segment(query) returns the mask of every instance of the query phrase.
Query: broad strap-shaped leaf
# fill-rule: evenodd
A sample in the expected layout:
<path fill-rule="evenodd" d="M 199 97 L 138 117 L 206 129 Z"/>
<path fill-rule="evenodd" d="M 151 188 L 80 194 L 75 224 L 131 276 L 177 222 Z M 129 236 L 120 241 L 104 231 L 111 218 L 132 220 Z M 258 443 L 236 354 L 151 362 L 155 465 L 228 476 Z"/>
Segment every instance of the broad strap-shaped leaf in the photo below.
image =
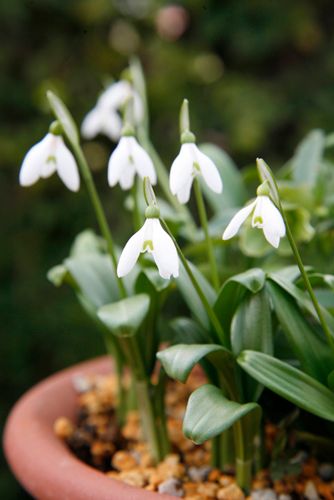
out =
<path fill-rule="evenodd" d="M 255 268 L 234 276 L 227 280 L 219 291 L 218 296 L 214 305 L 214 309 L 216 314 L 223 325 L 225 331 L 229 332 L 232 318 L 237 307 L 243 298 L 246 292 L 257 293 L 262 289 L 265 283 L 265 274 L 263 270 L 258 268 Z"/>
<path fill-rule="evenodd" d="M 210 342 L 210 338 L 207 331 L 197 322 L 190 318 L 184 317 L 180 317 L 172 320 L 169 325 L 173 333 L 172 334 L 171 340 L 173 344 L 197 344 L 206 343 Z"/>
<path fill-rule="evenodd" d="M 264 287 L 260 292 L 253 294 L 248 293 L 238 307 L 232 321 L 231 328 L 231 342 L 233 353 L 237 356 L 242 351 L 248 349 L 263 352 L 269 354 L 273 354 L 273 333 L 270 303 L 266 289 Z M 243 373 L 243 384 L 245 399 L 248 401 L 256 401 L 262 392 L 263 387 L 247 374 Z"/>
<path fill-rule="evenodd" d="M 247 199 L 247 193 L 242 176 L 233 161 L 224 150 L 213 144 L 208 143 L 200 145 L 200 150 L 210 158 L 215 164 L 219 172 L 224 183 L 224 188 L 221 194 L 214 193 L 205 183 L 202 183 L 202 188 L 206 198 L 211 207 L 216 213 L 220 213 L 228 208 L 243 206 Z"/>
<path fill-rule="evenodd" d="M 220 370 L 231 374 L 235 363 L 232 353 L 226 349 L 219 345 L 211 344 L 177 344 L 179 345 L 172 346 L 158 353 L 157 356 L 161 362 L 167 374 L 171 377 L 181 382 L 185 383 L 191 371 L 197 363 L 206 358 L 215 366 Z"/>
<path fill-rule="evenodd" d="M 179 278 L 177 279 L 176 284 L 184 300 L 193 314 L 200 322 L 204 328 L 209 329 L 210 326 L 210 322 L 204 307 L 195 290 L 190 280 L 190 279 L 183 266 L 181 266 Z M 207 299 L 210 304 L 213 305 L 216 295 L 211 285 L 196 267 L 188 261 L 189 266 Z"/>
<path fill-rule="evenodd" d="M 312 302 L 309 297 L 307 293 L 296 286 L 295 284 L 288 280 L 284 279 L 280 274 L 276 273 L 272 273 L 268 274 L 268 279 L 270 279 L 276 283 L 295 299 L 298 302 L 299 306 L 303 308 L 307 311 L 319 322 L 319 319 Z M 327 324 L 331 332 L 334 338 L 334 318 L 325 308 L 320 305 L 321 310 Z"/>
<path fill-rule="evenodd" d="M 307 373 L 323 383 L 326 383 L 328 374 L 334 367 L 334 362 L 331 351 L 326 342 L 311 326 L 293 298 L 274 282 L 268 281 L 267 288 L 270 294 L 275 312 L 281 326 L 296 357 L 300 362 L 302 369 Z"/>
<path fill-rule="evenodd" d="M 77 128 L 72 116 L 67 108 L 60 98 L 50 90 L 47 93 L 47 97 L 51 108 L 56 118 L 61 124 L 66 136 L 71 143 L 75 145 L 79 144 L 79 136 Z"/>
<path fill-rule="evenodd" d="M 261 412 L 260 406 L 254 403 L 241 404 L 230 400 L 225 397 L 220 389 L 213 385 L 209 384 L 205 384 L 193 392 L 189 398 L 183 424 L 183 431 L 186 436 L 197 444 L 201 443 L 220 434 L 229 428 L 237 421 L 251 412 Z"/>
<path fill-rule="evenodd" d="M 334 391 L 334 370 L 330 372 L 327 379 L 327 384 L 329 388 L 333 391 Z"/>
<path fill-rule="evenodd" d="M 249 350 L 241 353 L 237 359 L 240 366 L 249 374 L 266 387 L 301 408 L 315 415 L 334 422 L 334 394 L 325 386 L 312 377 L 284 362 L 269 355 Z"/>
<path fill-rule="evenodd" d="M 113 334 L 119 337 L 128 337 L 135 334 L 145 318 L 148 312 L 150 304 L 149 296 L 145 294 L 140 294 L 104 306 L 99 309 L 97 314 L 100 319 Z"/>
<path fill-rule="evenodd" d="M 298 146 L 294 155 L 291 161 L 291 166 L 293 179 L 299 183 L 313 186 L 315 184 L 320 167 L 325 147 L 325 136 L 322 130 L 316 129 L 308 134 Z"/>

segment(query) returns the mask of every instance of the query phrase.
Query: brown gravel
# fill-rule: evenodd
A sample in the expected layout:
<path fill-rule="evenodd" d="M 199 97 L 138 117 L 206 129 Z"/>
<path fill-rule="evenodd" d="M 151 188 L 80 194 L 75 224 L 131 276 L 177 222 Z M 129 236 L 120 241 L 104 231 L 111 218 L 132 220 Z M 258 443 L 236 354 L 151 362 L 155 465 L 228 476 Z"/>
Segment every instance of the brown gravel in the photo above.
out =
<path fill-rule="evenodd" d="M 54 432 L 60 438 L 66 441 L 76 455 L 90 465 L 106 473 L 108 477 L 123 481 L 130 485 L 143 488 L 149 491 L 164 492 L 190 500 L 252 500 L 252 495 L 247 497 L 235 483 L 233 474 L 224 472 L 210 467 L 210 443 L 198 446 L 185 438 L 182 432 L 182 421 L 186 401 L 190 394 L 201 382 L 197 375 L 191 376 L 188 385 L 170 382 L 166 393 L 167 414 L 167 426 L 172 445 L 171 453 L 160 463 L 154 466 L 148 447 L 142 440 L 138 414 L 135 410 L 128 413 L 125 425 L 120 429 L 117 425 L 115 413 L 116 395 L 115 378 L 111 375 L 86 378 L 74 380 L 78 393 L 78 417 L 76 425 L 64 417 L 58 418 L 54 424 Z M 303 464 L 300 474 L 273 481 L 267 470 L 260 471 L 253 480 L 253 498 L 267 498 L 261 492 L 270 491 L 279 498 L 304 499 L 313 492 L 317 494 L 319 499 L 334 500 L 334 479 L 326 482 L 317 475 L 319 463 L 314 459 L 307 459 Z M 272 423 L 265 426 L 265 441 L 268 452 L 272 449 L 278 430 Z"/>

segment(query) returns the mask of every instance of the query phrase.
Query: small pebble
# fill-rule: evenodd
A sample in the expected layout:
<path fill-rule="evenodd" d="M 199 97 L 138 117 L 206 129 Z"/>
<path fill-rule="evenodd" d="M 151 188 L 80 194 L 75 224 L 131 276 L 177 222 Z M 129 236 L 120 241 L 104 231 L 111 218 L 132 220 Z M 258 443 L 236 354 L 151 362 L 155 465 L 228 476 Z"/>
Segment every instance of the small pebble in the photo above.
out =
<path fill-rule="evenodd" d="M 56 436 L 62 439 L 66 439 L 70 437 L 73 433 L 74 431 L 74 427 L 72 423 L 69 419 L 64 417 L 60 417 L 55 421 L 54 426 L 54 432 Z"/>
<path fill-rule="evenodd" d="M 142 473 L 138 471 L 134 470 L 129 470 L 131 471 L 124 471 L 120 473 L 119 478 L 120 479 L 126 483 L 132 486 L 139 487 L 143 487 L 145 484 L 145 480 Z"/>
<path fill-rule="evenodd" d="M 252 492 L 251 497 L 252 500 L 277 500 L 277 496 L 275 491 L 269 488 L 265 488 L 267 489 L 263 489 L 257 490 Z"/>
<path fill-rule="evenodd" d="M 320 497 L 319 496 L 314 483 L 311 481 L 307 481 L 306 485 L 305 483 L 304 496 L 305 496 L 307 500 L 319 500 Z"/>
<path fill-rule="evenodd" d="M 76 392 L 81 393 L 83 393 L 88 391 L 93 388 L 92 387 L 92 382 L 88 377 L 78 374 L 72 377 L 72 384 Z"/>
<path fill-rule="evenodd" d="M 244 500 L 245 496 L 242 490 L 235 484 L 230 484 L 229 486 L 219 489 L 217 493 L 217 499 L 220 500 Z"/>
<path fill-rule="evenodd" d="M 328 482 L 326 481 L 331 481 L 334 477 L 334 465 L 329 463 L 323 463 L 319 465 L 318 469 L 318 473 L 322 480 Z"/>
<path fill-rule="evenodd" d="M 172 496 L 178 497 L 182 497 L 184 493 L 182 487 L 182 482 L 177 479 L 173 478 L 169 478 L 158 486 L 158 492 L 162 494 L 168 494 Z"/>
<path fill-rule="evenodd" d="M 288 494 L 280 494 L 278 498 L 278 500 L 292 500 L 292 497 Z"/>
<path fill-rule="evenodd" d="M 131 453 L 123 451 L 118 451 L 113 455 L 112 460 L 112 466 L 116 469 L 120 471 L 123 471 L 130 470 L 137 466 L 137 463 L 135 458 Z"/>
<path fill-rule="evenodd" d="M 199 492 L 197 493 L 203 497 L 201 498 L 216 498 L 216 494 L 219 488 L 218 484 L 213 482 L 204 482 L 199 484 L 197 492 Z"/>
<path fill-rule="evenodd" d="M 201 482 L 206 480 L 212 467 L 208 466 L 204 466 L 200 467 L 190 466 L 187 472 L 189 477 L 191 481 L 197 482 Z"/>

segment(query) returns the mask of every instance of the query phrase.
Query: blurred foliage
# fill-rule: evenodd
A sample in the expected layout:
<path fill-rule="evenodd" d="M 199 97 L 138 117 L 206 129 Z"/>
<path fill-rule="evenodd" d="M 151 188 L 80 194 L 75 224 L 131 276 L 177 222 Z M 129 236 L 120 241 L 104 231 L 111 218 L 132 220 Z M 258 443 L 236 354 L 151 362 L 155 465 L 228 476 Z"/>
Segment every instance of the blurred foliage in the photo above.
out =
<path fill-rule="evenodd" d="M 76 195 L 66 191 L 56 177 L 26 190 L 19 188 L 17 181 L 19 167 L 26 150 L 46 133 L 50 118 L 45 98 L 46 88 L 55 89 L 70 107 L 78 122 L 95 102 L 97 94 L 108 80 L 119 76 L 131 54 L 139 54 L 147 75 L 153 139 L 168 165 L 178 149 L 178 109 L 183 96 L 190 98 L 193 127 L 201 141 L 214 142 L 228 151 L 238 165 L 253 163 L 256 156 L 263 156 L 273 165 L 279 166 L 292 156 L 295 146 L 310 129 L 319 128 L 330 131 L 333 125 L 334 79 L 334 34 L 332 28 L 333 4 L 328 0 L 295 0 L 252 1 L 188 0 L 178 2 L 180 9 L 167 9 L 169 2 L 159 0 L 12 0 L 0 4 L 1 29 L 0 120 L 1 231 L 3 244 L 0 251 L 1 286 L 0 297 L 2 338 L 1 345 L 1 422 L 15 400 L 31 385 L 52 372 L 77 361 L 103 352 L 102 342 L 68 290 L 57 291 L 45 280 L 46 271 L 65 257 L 76 233 L 87 227 L 96 227 L 83 189 Z M 129 232 L 115 208 L 120 206 L 121 194 L 117 188 L 111 191 L 107 187 L 105 165 L 113 145 L 101 138 L 85 146 L 113 228 L 125 239 Z M 5 470 L 0 475 L 1 498 L 26 498 Z M 321 245 L 332 245 L 327 238 Z"/>

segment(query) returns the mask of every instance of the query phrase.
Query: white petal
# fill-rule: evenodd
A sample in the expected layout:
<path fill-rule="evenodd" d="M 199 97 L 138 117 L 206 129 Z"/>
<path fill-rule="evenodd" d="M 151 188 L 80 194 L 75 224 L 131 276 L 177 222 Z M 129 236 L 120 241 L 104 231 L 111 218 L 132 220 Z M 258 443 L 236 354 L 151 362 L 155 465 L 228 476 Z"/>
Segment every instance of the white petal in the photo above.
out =
<path fill-rule="evenodd" d="M 264 235 L 266 239 L 273 247 L 278 248 L 281 237 L 285 236 L 285 225 L 281 213 L 273 203 L 267 196 L 263 196 L 262 205 L 262 209 L 263 229 Z"/>
<path fill-rule="evenodd" d="M 121 107 L 129 97 L 132 92 L 130 83 L 125 80 L 121 80 L 117 82 L 110 85 L 100 96 L 98 100 L 98 105 L 108 108 L 113 108 L 117 109 Z"/>
<path fill-rule="evenodd" d="M 55 155 L 56 157 L 57 171 L 59 176 L 67 188 L 73 191 L 78 191 L 80 186 L 80 179 L 77 165 L 73 155 L 64 143 L 62 137 L 57 137 L 58 141 L 57 147 Z"/>
<path fill-rule="evenodd" d="M 133 157 L 135 168 L 138 174 L 142 179 L 147 176 L 150 180 L 153 185 L 157 183 L 157 178 L 153 163 L 150 157 L 143 147 L 140 145 L 134 137 L 129 137 L 128 143 L 130 148 L 132 159 Z"/>
<path fill-rule="evenodd" d="M 50 138 L 51 134 L 47 134 L 44 138 L 32 147 L 26 154 L 23 160 L 19 175 L 19 181 L 20 185 L 25 186 L 29 186 L 33 184 L 40 178 L 42 169 L 45 162 L 49 154 L 50 144 Z"/>
<path fill-rule="evenodd" d="M 179 155 L 175 159 L 171 167 L 169 181 L 172 194 L 177 195 L 181 191 L 183 194 L 182 199 L 188 198 L 184 195 L 186 192 L 189 198 L 182 202 L 184 203 L 189 200 L 190 193 L 189 186 L 191 187 L 192 182 L 193 178 L 193 163 L 194 159 L 191 148 L 192 144 L 182 144 Z"/>
<path fill-rule="evenodd" d="M 117 141 L 121 135 L 122 125 L 122 121 L 119 115 L 116 111 L 112 110 L 103 110 L 103 119 L 101 131 L 106 136 L 113 141 Z"/>
<path fill-rule="evenodd" d="M 232 238 L 238 232 L 240 227 L 250 214 L 254 208 L 256 203 L 256 199 L 254 202 L 248 205 L 237 212 L 232 219 L 226 228 L 223 234 L 223 239 L 226 240 Z"/>
<path fill-rule="evenodd" d="M 144 108 L 141 97 L 139 95 L 134 89 L 132 92 L 133 93 L 134 105 L 134 118 L 136 123 L 139 124 L 142 120 L 144 116 Z"/>
<path fill-rule="evenodd" d="M 181 204 L 185 204 L 189 201 L 190 197 L 192 184 L 194 179 L 191 175 L 186 183 L 179 189 L 176 195 L 178 200 Z"/>
<path fill-rule="evenodd" d="M 56 171 L 57 167 L 55 159 L 51 158 L 46 158 L 46 159 L 43 164 L 40 173 L 40 177 L 43 178 L 47 178 L 51 176 Z"/>
<path fill-rule="evenodd" d="M 197 151 L 198 162 L 200 167 L 201 173 L 206 183 L 210 189 L 216 193 L 221 193 L 223 189 L 223 184 L 218 170 L 216 166 L 212 160 L 208 156 L 204 154 L 196 147 Z"/>
<path fill-rule="evenodd" d="M 176 248 L 171 238 L 162 227 L 158 219 L 151 219 L 154 225 L 153 240 L 153 251 L 152 253 L 160 274 L 163 279 L 170 279 L 172 275 L 176 278 L 179 274 L 179 262 Z"/>
<path fill-rule="evenodd" d="M 120 186 L 123 190 L 127 190 L 131 188 L 132 187 L 134 183 L 135 173 L 135 168 L 133 164 L 129 163 L 121 172 L 120 174 L 119 181 Z"/>
<path fill-rule="evenodd" d="M 91 110 L 85 117 L 82 123 L 81 128 L 81 132 L 83 137 L 87 139 L 92 139 L 101 132 L 102 126 L 102 118 L 103 120 L 102 110 L 97 106 Z"/>
<path fill-rule="evenodd" d="M 128 274 L 133 268 L 142 250 L 146 232 L 146 221 L 142 228 L 138 231 L 129 239 L 124 248 L 120 257 L 117 268 L 117 273 L 118 277 L 122 277 Z"/>
<path fill-rule="evenodd" d="M 126 186 L 122 189 L 129 189 L 133 183 L 133 179 L 135 171 L 133 163 L 131 162 L 129 142 L 129 137 L 122 137 L 119 142 L 117 146 L 113 152 L 109 160 L 108 167 L 108 182 L 111 187 L 115 186 L 120 180 L 122 177 L 122 184 Z M 132 184 L 129 185 L 129 179 L 132 179 Z"/>

